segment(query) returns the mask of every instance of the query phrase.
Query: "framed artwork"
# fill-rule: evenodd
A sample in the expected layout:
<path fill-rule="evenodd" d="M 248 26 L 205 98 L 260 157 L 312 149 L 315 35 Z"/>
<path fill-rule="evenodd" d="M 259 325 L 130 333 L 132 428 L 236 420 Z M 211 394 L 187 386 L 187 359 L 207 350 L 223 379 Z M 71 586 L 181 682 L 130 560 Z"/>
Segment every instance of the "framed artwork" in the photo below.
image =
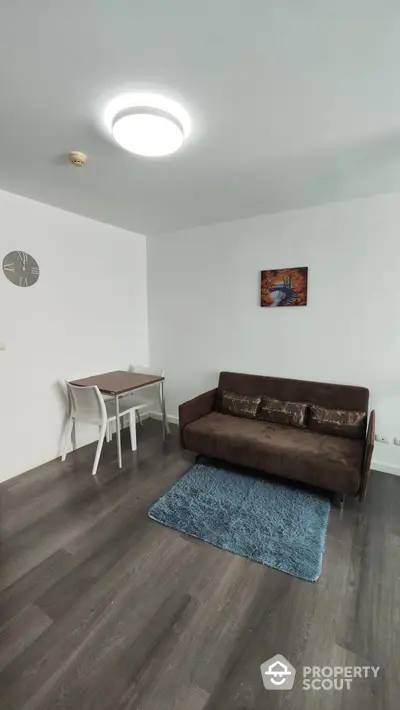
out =
<path fill-rule="evenodd" d="M 272 270 L 266 270 L 261 272 L 261 307 L 278 307 L 301 306 L 307 305 L 308 271 L 308 267 L 299 267 L 295 268 L 291 268 Z"/>

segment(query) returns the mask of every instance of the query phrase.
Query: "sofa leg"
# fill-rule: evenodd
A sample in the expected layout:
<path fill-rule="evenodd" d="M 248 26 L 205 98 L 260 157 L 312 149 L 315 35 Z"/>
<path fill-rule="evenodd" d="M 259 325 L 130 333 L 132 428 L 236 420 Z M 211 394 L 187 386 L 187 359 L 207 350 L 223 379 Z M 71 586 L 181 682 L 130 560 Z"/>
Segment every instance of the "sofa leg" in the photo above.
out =
<path fill-rule="evenodd" d="M 364 486 L 363 486 L 358 496 L 359 502 L 361 504 L 363 504 L 365 500 L 367 491 L 367 485 L 366 485 Z"/>
<path fill-rule="evenodd" d="M 344 494 L 339 493 L 335 494 L 334 499 L 335 507 L 337 507 L 341 512 L 344 510 L 345 494 Z"/>

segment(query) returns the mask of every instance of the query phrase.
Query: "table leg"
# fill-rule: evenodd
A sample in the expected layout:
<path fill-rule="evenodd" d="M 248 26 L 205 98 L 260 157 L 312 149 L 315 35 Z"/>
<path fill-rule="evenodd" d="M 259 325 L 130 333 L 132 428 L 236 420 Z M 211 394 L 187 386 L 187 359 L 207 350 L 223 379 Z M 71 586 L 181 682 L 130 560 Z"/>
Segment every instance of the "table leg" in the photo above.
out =
<path fill-rule="evenodd" d="M 165 405 L 164 388 L 164 381 L 161 381 L 160 384 L 159 390 L 160 398 L 160 402 L 162 418 L 162 425 L 163 439 L 165 442 L 166 438 L 166 435 L 169 428 L 168 425 L 166 415 Z"/>
<path fill-rule="evenodd" d="M 115 395 L 116 419 L 116 432 L 117 452 L 118 468 L 122 468 L 122 463 L 121 442 L 120 418 L 119 399 L 118 395 Z"/>

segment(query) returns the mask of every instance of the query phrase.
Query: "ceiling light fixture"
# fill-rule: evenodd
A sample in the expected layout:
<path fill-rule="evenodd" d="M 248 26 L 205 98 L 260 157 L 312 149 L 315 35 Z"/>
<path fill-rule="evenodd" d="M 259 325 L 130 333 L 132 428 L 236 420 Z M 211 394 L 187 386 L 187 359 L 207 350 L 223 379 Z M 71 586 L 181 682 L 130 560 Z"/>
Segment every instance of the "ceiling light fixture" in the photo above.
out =
<path fill-rule="evenodd" d="M 112 100 L 107 107 L 105 114 L 105 121 L 115 140 L 121 147 L 137 155 L 149 157 L 160 157 L 172 154 L 180 149 L 190 132 L 190 119 L 186 111 L 177 103 L 160 95 L 143 94 L 120 96 Z"/>
<path fill-rule="evenodd" d="M 112 130 L 115 140 L 122 148 L 138 155 L 150 157 L 159 157 L 169 155 L 177 151 L 182 146 L 184 139 L 183 127 L 177 119 L 165 112 L 159 110 L 146 108 L 133 108 L 118 114 L 114 120 Z"/>

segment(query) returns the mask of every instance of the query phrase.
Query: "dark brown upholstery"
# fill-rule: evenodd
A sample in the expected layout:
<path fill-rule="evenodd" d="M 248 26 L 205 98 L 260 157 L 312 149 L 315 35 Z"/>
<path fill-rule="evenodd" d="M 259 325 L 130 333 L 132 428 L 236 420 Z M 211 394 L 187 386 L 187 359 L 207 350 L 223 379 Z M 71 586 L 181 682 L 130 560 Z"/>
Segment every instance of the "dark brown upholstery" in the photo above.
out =
<path fill-rule="evenodd" d="M 370 415 L 368 425 L 362 470 L 360 495 L 361 501 L 365 498 L 370 471 L 375 439 L 375 411 L 373 410 Z"/>
<path fill-rule="evenodd" d="M 181 440 L 183 447 L 200 454 L 217 458 L 263 472 L 270 473 L 341 493 L 364 495 L 373 451 L 374 413 L 371 414 L 367 437 L 361 439 L 323 434 L 306 428 L 298 428 L 221 413 L 222 391 L 227 390 L 243 395 L 257 396 L 262 395 L 292 402 L 304 402 L 331 409 L 355 410 L 367 413 L 369 393 L 365 388 L 223 372 L 220 376 L 218 388 L 181 405 L 179 409 Z"/>
<path fill-rule="evenodd" d="M 261 396 L 238 395 L 232 392 L 222 391 L 222 400 L 221 409 L 222 413 L 245 418 L 254 419 L 256 418 L 261 401 Z"/>
<path fill-rule="evenodd" d="M 314 431 L 321 433 L 357 439 L 361 439 L 365 438 L 367 416 L 366 412 L 338 409 L 329 409 L 315 405 L 310 405 L 309 410 L 310 414 L 309 421 L 309 428 Z"/>
<path fill-rule="evenodd" d="M 288 402 L 275 399 L 264 395 L 262 399 L 258 415 L 258 419 L 271 423 L 287 425 L 302 428 L 306 426 L 306 420 L 308 408 L 308 404 L 304 403 Z"/>
<path fill-rule="evenodd" d="M 363 442 L 320 434 L 306 430 L 258 421 L 241 419 L 217 412 L 213 412 L 187 426 L 183 433 L 183 444 L 190 450 L 245 466 L 325 488 L 334 491 L 353 494 L 357 494 L 360 483 L 360 473 L 364 451 Z"/>
<path fill-rule="evenodd" d="M 215 407 L 217 393 L 217 389 L 213 389 L 198 396 L 187 402 L 179 407 L 179 419 L 181 432 L 184 428 L 188 424 L 211 412 Z"/>
<path fill-rule="evenodd" d="M 297 402 L 305 402 L 332 409 L 344 409 L 364 411 L 368 411 L 369 390 L 359 387 L 271 377 L 227 372 L 220 372 L 218 391 L 228 390 L 243 394 L 254 395 L 263 394 L 276 399 Z"/>

